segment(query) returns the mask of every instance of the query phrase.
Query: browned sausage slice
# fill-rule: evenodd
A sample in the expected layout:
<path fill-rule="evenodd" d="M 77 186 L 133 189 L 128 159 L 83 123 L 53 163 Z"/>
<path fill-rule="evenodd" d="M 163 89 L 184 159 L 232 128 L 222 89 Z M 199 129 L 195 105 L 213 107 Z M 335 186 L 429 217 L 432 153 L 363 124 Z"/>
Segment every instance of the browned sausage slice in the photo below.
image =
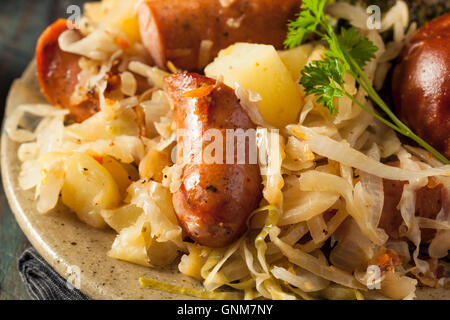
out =
<path fill-rule="evenodd" d="M 97 90 L 91 90 L 82 98 L 82 102 L 75 104 L 72 103 L 71 99 L 79 82 L 78 76 L 81 71 L 79 64 L 81 56 L 74 54 L 62 51 L 59 46 L 58 39 L 61 34 L 68 29 L 70 22 L 61 18 L 47 28 L 39 38 L 36 51 L 37 73 L 40 86 L 44 95 L 51 104 L 70 110 L 70 117 L 77 122 L 82 122 L 99 111 L 100 105 Z M 107 74 L 105 79 L 108 83 L 105 93 L 107 94 L 115 90 L 120 89 L 121 81 L 119 74 L 118 67 L 119 63 L 115 63 L 111 69 Z M 152 87 L 144 77 L 134 74 L 137 84 L 137 94 L 141 94 Z"/>
<path fill-rule="evenodd" d="M 176 67 L 185 70 L 200 70 L 216 57 L 219 51 L 237 42 L 248 42 L 274 45 L 277 49 L 281 49 L 287 33 L 287 22 L 295 17 L 295 13 L 300 12 L 301 0 L 201 0 L 147 0 L 139 8 L 139 22 L 142 41 L 150 53 L 153 59 L 160 68 L 165 68 L 168 61 L 173 62 Z M 202 40 L 212 40 L 212 47 L 208 54 L 199 59 Z"/>
<path fill-rule="evenodd" d="M 394 72 L 393 79 L 393 96 L 396 109 L 401 119 L 417 134 L 450 159 L 450 14 L 446 14 L 428 23 L 418 31 L 404 48 L 401 59 Z"/>
<path fill-rule="evenodd" d="M 262 186 L 259 166 L 248 162 L 248 150 L 246 154 L 246 164 L 226 164 L 225 154 L 223 160 L 224 164 L 216 163 L 195 162 L 193 157 L 204 150 L 212 141 L 205 140 L 201 145 L 193 143 L 205 134 L 209 129 L 217 129 L 222 133 L 224 153 L 226 149 L 226 129 L 255 129 L 255 126 L 242 108 L 232 89 L 221 83 L 217 84 L 215 80 L 196 74 L 179 73 L 166 78 L 166 91 L 174 106 L 175 119 L 178 129 L 184 129 L 183 134 L 178 133 L 178 153 L 186 155 L 181 188 L 173 195 L 173 202 L 176 213 L 184 229 L 192 239 L 201 244 L 212 247 L 223 247 L 231 243 L 246 231 L 246 221 L 252 211 L 257 208 L 262 197 Z M 237 142 L 231 152 L 236 156 Z M 178 157 L 178 164 L 184 158 Z M 249 141 L 247 138 L 247 151 Z"/>
<path fill-rule="evenodd" d="M 75 120 L 80 122 L 88 118 L 94 114 L 99 110 L 99 105 L 98 98 L 93 95 L 86 97 L 85 101 L 77 105 L 71 104 L 71 97 L 78 83 L 78 75 L 81 71 L 79 64 L 80 55 L 64 52 L 59 48 L 58 39 L 61 34 L 68 29 L 69 22 L 61 18 L 51 25 L 43 32 L 38 41 L 36 51 L 36 57 L 38 78 L 42 92 L 50 103 L 69 110 L 71 115 Z"/>

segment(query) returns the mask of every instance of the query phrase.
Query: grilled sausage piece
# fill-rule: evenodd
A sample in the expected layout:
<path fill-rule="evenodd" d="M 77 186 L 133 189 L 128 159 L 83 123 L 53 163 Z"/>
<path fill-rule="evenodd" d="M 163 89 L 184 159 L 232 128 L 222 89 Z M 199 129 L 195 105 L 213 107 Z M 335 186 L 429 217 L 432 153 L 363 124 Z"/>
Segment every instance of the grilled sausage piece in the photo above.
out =
<path fill-rule="evenodd" d="M 238 146 L 236 142 L 231 151 L 235 158 L 234 164 L 226 164 L 226 129 L 255 129 L 255 126 L 242 108 L 232 89 L 212 79 L 196 74 L 180 73 L 166 77 L 166 91 L 174 107 L 175 119 L 178 131 L 178 150 L 177 163 L 183 163 L 184 167 L 181 179 L 182 183 L 179 189 L 173 196 L 173 205 L 179 220 L 190 238 L 203 245 L 214 247 L 223 247 L 231 243 L 244 233 L 247 228 L 246 222 L 251 212 L 257 208 L 262 197 L 262 188 L 260 170 L 258 164 L 249 164 L 249 151 L 246 151 L 246 158 L 245 164 L 237 164 L 236 159 Z M 206 147 L 211 146 L 216 138 L 210 140 L 205 136 L 212 129 L 216 129 L 223 136 L 223 164 L 211 161 L 206 159 Z M 195 157 L 203 152 L 203 157 L 196 161 Z M 246 139 L 246 149 L 249 150 L 250 140 Z M 211 155 L 218 155 L 219 150 L 215 150 Z M 204 138 L 199 144 L 200 136 Z"/>
<path fill-rule="evenodd" d="M 51 25 L 43 32 L 38 41 L 36 52 L 37 72 L 41 90 L 50 103 L 69 110 L 71 115 L 76 121 L 80 122 L 88 118 L 94 114 L 99 110 L 99 105 L 98 98 L 93 96 L 87 97 L 80 105 L 72 105 L 71 101 L 71 97 L 78 83 L 78 75 L 81 71 L 79 64 L 80 55 L 64 52 L 59 48 L 58 39 L 63 32 L 67 30 L 70 23 L 67 20 L 61 19 Z"/>
<path fill-rule="evenodd" d="M 78 84 L 78 74 L 82 71 L 79 65 L 80 55 L 70 53 L 62 51 L 59 46 L 58 39 L 61 34 L 69 28 L 70 22 L 61 18 L 51 25 L 43 32 L 38 41 L 36 52 L 37 72 L 39 83 L 42 91 L 44 95 L 50 103 L 70 111 L 70 117 L 77 122 L 82 122 L 96 113 L 100 110 L 100 106 L 98 94 L 95 90 L 90 91 L 83 99 L 81 103 L 73 104 L 71 101 L 72 96 L 75 91 Z M 118 70 L 117 71 L 118 64 L 115 64 L 107 75 L 107 79 L 108 85 L 105 92 L 109 93 L 120 88 L 121 82 Z M 145 78 L 138 75 L 134 75 L 137 81 L 137 95 L 151 88 L 151 86 Z"/>
<path fill-rule="evenodd" d="M 302 0 L 162 0 L 146 0 L 139 8 L 139 22 L 142 41 L 156 63 L 161 68 L 165 68 L 168 61 L 173 62 L 179 69 L 193 71 L 202 69 L 216 57 L 219 51 L 237 42 L 248 42 L 274 45 L 277 49 L 281 49 L 287 33 L 287 22 L 295 17 L 296 13 L 300 11 Z M 201 52 L 200 48 L 203 40 L 213 41 L 209 51 L 207 42 L 206 49 L 199 58 Z"/>
<path fill-rule="evenodd" d="M 399 228 L 403 222 L 403 219 L 400 210 L 397 208 L 401 199 L 403 191 L 403 188 L 407 182 L 403 181 L 383 180 L 384 192 L 384 204 L 382 214 L 379 225 L 380 228 L 384 229 L 391 239 L 396 240 L 400 239 Z M 426 186 L 418 190 L 416 194 L 416 216 L 431 219 L 435 219 L 441 210 L 442 206 L 442 200 L 444 195 L 442 183 L 435 186 Z M 436 232 L 434 229 L 421 229 L 421 242 L 426 243 L 432 240 Z M 399 166 L 398 161 L 390 164 L 394 166 Z"/>
<path fill-rule="evenodd" d="M 404 49 L 399 63 L 396 67 L 393 77 L 393 95 L 395 107 L 401 119 L 417 134 L 450 159 L 450 14 L 446 14 L 432 21 L 424 26 L 414 35 Z"/>

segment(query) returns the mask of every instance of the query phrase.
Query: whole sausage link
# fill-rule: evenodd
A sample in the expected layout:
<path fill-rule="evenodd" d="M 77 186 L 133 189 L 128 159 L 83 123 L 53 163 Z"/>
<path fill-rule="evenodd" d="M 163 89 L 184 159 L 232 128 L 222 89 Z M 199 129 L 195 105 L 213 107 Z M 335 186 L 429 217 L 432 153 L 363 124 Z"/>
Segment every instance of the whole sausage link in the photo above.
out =
<path fill-rule="evenodd" d="M 146 0 L 139 8 L 139 21 L 142 40 L 157 65 L 161 68 L 165 68 L 168 61 L 174 62 L 175 66 L 183 70 L 201 70 L 206 64 L 214 59 L 219 51 L 237 42 L 248 42 L 274 45 L 277 49 L 281 49 L 287 33 L 287 21 L 294 19 L 296 13 L 300 11 L 302 0 L 237 0 L 231 1 L 209 0 Z M 200 58 L 202 41 L 208 41 L 205 50 Z"/>
<path fill-rule="evenodd" d="M 225 155 L 222 163 L 218 163 L 201 161 L 197 162 L 192 159 L 201 152 L 212 142 L 207 139 L 199 144 L 194 143 L 210 129 L 214 129 L 221 133 L 223 137 L 224 155 L 226 152 L 225 129 L 255 129 L 255 126 L 242 108 L 232 89 L 209 78 L 196 74 L 179 73 L 166 78 L 166 91 L 173 105 L 177 129 L 183 129 L 178 135 L 178 154 L 177 163 L 183 163 L 184 167 L 181 179 L 182 183 L 179 189 L 173 196 L 173 206 L 180 222 L 190 238 L 203 245 L 214 247 L 223 247 L 231 243 L 244 233 L 247 228 L 246 222 L 249 216 L 258 206 L 262 197 L 262 189 L 260 169 L 258 165 L 249 163 L 247 158 L 245 164 L 226 164 Z M 236 142 L 232 151 L 235 158 L 238 146 Z M 250 141 L 246 139 L 246 150 L 249 150 Z M 199 94 L 189 95 L 196 90 Z"/>

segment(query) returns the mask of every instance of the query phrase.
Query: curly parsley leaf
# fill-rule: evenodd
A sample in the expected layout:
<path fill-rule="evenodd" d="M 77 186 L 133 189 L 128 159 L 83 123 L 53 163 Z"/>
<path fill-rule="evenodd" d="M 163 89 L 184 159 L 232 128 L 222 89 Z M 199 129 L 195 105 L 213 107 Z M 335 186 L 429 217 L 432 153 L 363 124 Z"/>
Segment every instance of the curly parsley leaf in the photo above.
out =
<path fill-rule="evenodd" d="M 303 43 L 308 35 L 313 34 L 328 42 L 330 48 L 325 53 L 325 61 L 313 62 L 302 71 L 302 78 L 300 82 L 304 87 L 307 95 L 313 95 L 317 97 L 317 101 L 324 104 L 332 114 L 337 112 L 333 99 L 345 95 L 351 99 L 363 109 L 391 128 L 413 140 L 433 154 L 441 161 L 446 164 L 450 164 L 450 160 L 409 129 L 392 111 L 375 90 L 364 73 L 364 67 L 374 58 L 378 48 L 366 37 L 353 28 L 347 29 L 341 29 L 341 35 L 337 35 L 333 27 L 325 16 L 324 9 L 329 0 L 304 0 L 301 8 L 302 10 L 295 21 L 291 21 L 288 26 L 289 30 L 285 44 L 286 48 L 293 48 Z M 390 119 L 385 119 L 358 101 L 346 91 L 343 85 L 343 78 L 346 70 L 352 75 L 362 89 L 366 91 L 372 100 Z"/>
<path fill-rule="evenodd" d="M 353 28 L 346 29 L 342 27 L 340 36 L 337 35 L 325 15 L 324 10 L 328 0 L 305 0 L 301 7 L 302 11 L 297 15 L 297 19 L 288 24 L 289 32 L 285 42 L 286 47 L 291 48 L 301 45 L 309 34 L 316 34 L 329 43 L 329 48 L 325 53 L 325 59 L 322 61 L 317 61 L 306 67 L 302 73 L 303 76 L 300 82 L 304 87 L 307 95 L 313 95 L 317 97 L 317 101 L 324 104 L 332 114 L 337 113 L 337 109 L 334 103 L 334 98 L 342 97 L 346 93 L 343 89 L 343 78 L 346 71 L 350 71 L 354 76 L 357 73 L 352 68 L 351 63 L 356 64 L 359 68 L 363 69 L 368 62 L 375 58 L 375 53 L 378 49 L 369 39 L 361 34 Z"/>
<path fill-rule="evenodd" d="M 289 48 L 293 48 L 302 44 L 308 35 L 312 34 L 317 32 L 318 27 L 324 18 L 324 8 L 328 1 L 326 0 L 304 0 L 301 6 L 301 12 L 297 16 L 296 20 L 290 21 L 288 24 L 288 34 L 286 39 L 284 43 L 285 47 Z"/>
<path fill-rule="evenodd" d="M 323 60 L 314 61 L 302 70 L 302 76 L 300 83 L 305 89 L 307 95 L 313 95 L 317 97 L 317 102 L 322 103 L 328 108 L 331 114 L 337 113 L 337 109 L 334 103 L 334 98 L 339 98 L 343 97 L 345 93 L 343 89 L 344 83 L 343 79 L 346 69 L 344 65 L 337 58 L 327 57 Z"/>
<path fill-rule="evenodd" d="M 375 54 L 379 49 L 366 37 L 360 34 L 358 31 L 353 28 L 346 29 L 342 27 L 341 34 L 339 38 L 340 45 L 343 50 L 347 50 L 348 53 L 361 68 L 365 67 L 367 63 L 376 58 Z"/>
<path fill-rule="evenodd" d="M 374 54 L 378 49 L 369 39 L 363 36 L 353 28 L 347 29 L 342 28 L 340 37 L 333 34 L 322 36 L 329 44 L 329 50 L 325 50 L 325 58 L 321 61 L 316 61 L 305 67 L 302 73 L 302 78 L 300 82 L 303 86 L 307 95 L 313 95 L 317 97 L 317 102 L 322 104 L 328 108 L 332 115 L 338 112 L 333 99 L 343 97 L 346 93 L 343 86 L 344 82 L 343 78 L 346 71 L 353 71 L 347 59 L 349 57 L 354 61 L 362 68 L 376 56 Z"/>
<path fill-rule="evenodd" d="M 302 11 L 299 16 L 300 19 L 294 20 L 296 21 L 291 21 L 288 25 L 288 31 L 289 29 L 288 36 L 284 43 L 285 47 L 291 49 L 296 47 L 302 44 L 307 36 L 315 31 L 316 27 L 317 29 L 318 22 L 316 18 L 306 14 L 307 11 Z"/>

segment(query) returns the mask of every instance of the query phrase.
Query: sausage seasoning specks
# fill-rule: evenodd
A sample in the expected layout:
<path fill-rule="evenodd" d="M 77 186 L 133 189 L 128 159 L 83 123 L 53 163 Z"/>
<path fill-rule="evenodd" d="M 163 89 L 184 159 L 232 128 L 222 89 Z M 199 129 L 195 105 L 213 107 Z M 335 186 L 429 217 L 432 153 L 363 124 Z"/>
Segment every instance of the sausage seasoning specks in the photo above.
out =
<path fill-rule="evenodd" d="M 202 69 L 215 58 L 220 50 L 238 42 L 248 42 L 273 45 L 277 49 L 282 49 L 287 32 L 287 22 L 295 18 L 295 14 L 300 11 L 302 0 L 237 0 L 228 2 L 216 0 L 146 0 L 139 7 L 139 21 L 141 37 L 144 44 L 159 68 L 165 69 L 168 61 L 172 62 L 178 69 L 193 71 Z M 203 53 L 200 49 L 204 40 L 209 44 Z"/>
<path fill-rule="evenodd" d="M 80 55 L 65 52 L 61 50 L 58 43 L 58 39 L 61 34 L 67 30 L 70 23 L 67 20 L 59 19 L 50 26 L 43 32 L 38 41 L 36 51 L 37 74 L 41 89 L 44 95 L 51 104 L 70 110 L 71 116 L 75 121 L 82 122 L 100 110 L 98 98 L 93 94 L 77 105 L 71 104 L 71 97 L 78 83 L 78 75 L 81 71 L 79 64 Z"/>
<path fill-rule="evenodd" d="M 180 223 L 191 239 L 202 245 L 213 247 L 225 247 L 241 236 L 247 229 L 246 223 L 249 216 L 258 207 L 262 197 L 262 181 L 259 167 L 257 163 L 251 165 L 247 151 L 245 164 L 238 164 L 235 160 L 232 164 L 226 163 L 226 131 L 230 129 L 254 130 L 256 128 L 242 108 L 233 90 L 225 85 L 207 77 L 192 73 L 180 73 L 166 77 L 166 91 L 174 107 L 175 119 L 178 131 L 177 162 L 183 164 L 182 184 L 173 197 L 173 204 Z M 222 135 L 223 141 L 223 163 L 208 162 L 203 159 L 198 162 L 193 159 L 204 151 L 213 142 L 203 137 L 211 129 Z M 233 157 L 237 159 L 237 142 L 231 149 Z M 251 141 L 246 138 L 246 150 L 250 152 Z"/>

